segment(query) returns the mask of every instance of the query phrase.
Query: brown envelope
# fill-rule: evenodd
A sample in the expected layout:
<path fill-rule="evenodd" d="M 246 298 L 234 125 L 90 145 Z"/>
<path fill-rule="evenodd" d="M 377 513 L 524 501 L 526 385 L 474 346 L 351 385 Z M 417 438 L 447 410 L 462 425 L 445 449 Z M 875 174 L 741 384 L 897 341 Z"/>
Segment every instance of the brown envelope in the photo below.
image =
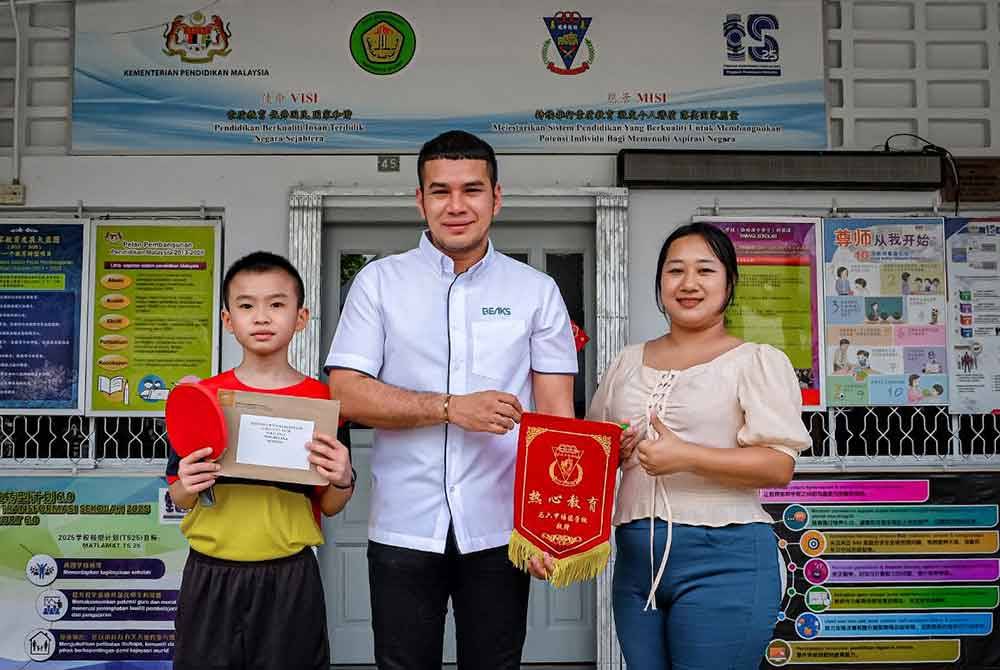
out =
<path fill-rule="evenodd" d="M 244 414 L 289 419 L 295 419 L 315 422 L 315 430 L 336 437 L 340 407 L 339 401 L 220 389 L 217 394 L 227 425 L 227 448 L 218 462 L 222 467 L 222 476 L 314 485 L 326 485 L 327 481 L 316 472 L 315 465 L 311 465 L 309 470 L 237 463 L 239 431 L 241 418 Z"/>

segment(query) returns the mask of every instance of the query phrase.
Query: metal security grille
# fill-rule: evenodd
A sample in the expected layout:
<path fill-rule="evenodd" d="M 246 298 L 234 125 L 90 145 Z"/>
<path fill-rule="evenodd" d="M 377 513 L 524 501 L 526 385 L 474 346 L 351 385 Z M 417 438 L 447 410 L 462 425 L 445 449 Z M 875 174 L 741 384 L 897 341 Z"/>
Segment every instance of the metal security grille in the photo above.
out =
<path fill-rule="evenodd" d="M 166 461 L 168 444 L 163 420 L 158 418 L 136 417 L 109 417 L 91 418 L 75 416 L 15 415 L 0 417 L 0 468 L 29 469 L 65 469 L 122 468 L 132 470 L 162 469 Z"/>
<path fill-rule="evenodd" d="M 833 408 L 825 412 L 803 413 L 803 420 L 813 439 L 813 445 L 798 461 L 799 472 L 890 471 L 1000 470 L 1000 417 L 993 415 L 949 415 L 945 407 L 861 407 L 857 408 Z M 61 469 L 121 468 L 139 470 L 162 469 L 169 451 L 163 419 L 143 417 L 31 416 L 0 416 L 0 468 L 35 469 Z"/>

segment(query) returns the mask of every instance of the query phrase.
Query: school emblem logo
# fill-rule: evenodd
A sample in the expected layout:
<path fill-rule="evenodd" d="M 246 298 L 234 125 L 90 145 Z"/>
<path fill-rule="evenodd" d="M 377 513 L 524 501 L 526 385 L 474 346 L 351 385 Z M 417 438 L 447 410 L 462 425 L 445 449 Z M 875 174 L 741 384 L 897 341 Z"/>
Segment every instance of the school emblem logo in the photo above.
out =
<path fill-rule="evenodd" d="M 579 463 L 583 453 L 578 447 L 570 444 L 560 444 L 552 447 L 554 459 L 549 468 L 549 475 L 553 482 L 560 486 L 567 487 L 575 487 L 583 480 L 583 467 Z"/>
<path fill-rule="evenodd" d="M 550 36 L 542 45 L 542 60 L 551 72 L 561 75 L 577 75 L 589 70 L 595 60 L 596 50 L 591 40 L 585 37 L 592 22 L 592 17 L 585 17 L 576 11 L 560 11 L 551 16 L 542 18 Z M 582 57 L 578 66 L 573 65 L 579 54 L 581 46 L 586 46 L 586 57 Z M 551 55 L 553 45 L 563 67 Z"/>
<path fill-rule="evenodd" d="M 170 56 L 179 56 L 182 62 L 195 64 L 212 62 L 216 56 L 223 57 L 230 53 L 230 39 L 232 35 L 227 22 L 224 26 L 221 16 L 213 14 L 209 20 L 202 12 L 198 11 L 187 16 L 179 15 L 175 16 L 164 33 L 165 45 L 163 52 Z"/>
<path fill-rule="evenodd" d="M 415 32 L 407 20 L 398 14 L 387 11 L 376 11 L 365 16 L 357 22 L 352 31 L 350 39 L 351 54 L 356 63 L 367 72 L 377 75 L 389 75 L 400 71 L 409 64 L 415 53 Z"/>

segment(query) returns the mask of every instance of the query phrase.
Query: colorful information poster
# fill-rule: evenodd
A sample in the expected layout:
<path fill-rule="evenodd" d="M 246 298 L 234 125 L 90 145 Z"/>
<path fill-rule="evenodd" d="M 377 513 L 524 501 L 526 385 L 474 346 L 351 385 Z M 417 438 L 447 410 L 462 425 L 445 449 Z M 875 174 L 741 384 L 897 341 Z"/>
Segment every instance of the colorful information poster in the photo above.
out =
<path fill-rule="evenodd" d="M 424 142 L 446 129 L 473 131 L 504 152 L 613 154 L 627 147 L 687 149 L 826 149 L 827 143 L 822 2 L 778 0 L 630 0 L 612 5 L 596 0 L 541 3 L 529 0 L 488 3 L 418 0 L 381 7 L 371 2 L 315 0 L 218 0 L 201 6 L 174 0 L 83 0 L 75 3 L 72 150 L 77 153 L 122 154 L 287 153 L 309 152 L 416 153 Z"/>
<path fill-rule="evenodd" d="M 948 404 L 948 370 L 946 314 L 946 283 L 944 253 L 944 227 L 942 218 L 909 218 L 883 219 L 835 218 L 824 219 L 826 364 L 827 368 L 826 400 L 830 406 L 886 405 L 891 406 L 942 405 Z"/>
<path fill-rule="evenodd" d="M 769 218 L 695 217 L 695 221 L 712 223 L 727 233 L 736 248 L 740 275 L 734 302 L 726 312 L 726 327 L 730 333 L 745 340 L 772 345 L 788 355 L 799 379 L 804 408 L 812 410 L 825 408 L 821 385 L 824 355 L 821 344 L 822 322 L 819 260 L 822 256 L 818 249 L 820 218 L 776 217 Z"/>
<path fill-rule="evenodd" d="M 0 220 L 0 413 L 39 413 L 54 414 L 81 413 L 83 404 L 80 381 L 84 378 L 83 331 L 88 297 L 83 279 L 86 275 L 89 233 L 86 221 Z"/>
<path fill-rule="evenodd" d="M 949 218 L 945 220 L 948 251 L 949 324 L 949 342 L 951 373 L 950 408 L 951 413 L 989 413 L 1000 408 L 1000 219 L 977 219 Z"/>
<path fill-rule="evenodd" d="M 786 488 L 760 491 L 765 508 L 778 522 L 775 527 L 786 572 L 784 593 L 774 638 L 767 648 L 762 668 L 789 666 L 848 667 L 861 670 L 926 668 L 930 670 L 993 668 L 1000 655 L 1000 636 L 994 627 L 1000 601 L 1000 556 L 998 552 L 998 499 L 1000 495 L 1000 473 L 965 473 L 916 477 L 891 474 L 874 477 L 798 478 Z"/>
<path fill-rule="evenodd" d="M 0 668 L 59 668 L 170 670 L 174 639 L 173 623 L 187 544 L 178 527 L 184 512 L 172 506 L 163 478 L 144 476 L 17 477 L 0 477 L 0 627 Z"/>
<path fill-rule="evenodd" d="M 92 280 L 94 287 L 88 414 L 131 414 L 162 415 L 168 392 L 179 382 L 195 381 L 213 375 L 217 368 L 219 307 L 218 292 L 219 229 L 215 224 L 177 224 L 157 222 L 100 222 L 95 228 Z"/>

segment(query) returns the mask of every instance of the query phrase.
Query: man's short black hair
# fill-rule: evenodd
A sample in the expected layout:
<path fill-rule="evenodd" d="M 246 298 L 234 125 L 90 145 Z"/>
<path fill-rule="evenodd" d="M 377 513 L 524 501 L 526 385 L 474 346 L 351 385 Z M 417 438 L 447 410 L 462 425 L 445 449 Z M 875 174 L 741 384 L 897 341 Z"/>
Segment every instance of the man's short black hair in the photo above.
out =
<path fill-rule="evenodd" d="M 459 160 L 464 159 L 486 161 L 491 186 L 495 187 L 498 180 L 498 170 L 495 152 L 491 145 L 475 135 L 461 130 L 451 130 L 443 133 L 425 143 L 419 153 L 417 167 L 419 185 L 423 189 L 423 168 L 426 161 L 441 159 Z"/>
<path fill-rule="evenodd" d="M 255 251 L 235 261 L 227 270 L 224 277 L 222 287 L 222 295 L 224 307 L 228 310 L 229 306 L 228 290 L 234 277 L 241 272 L 260 273 L 278 270 L 286 273 L 294 280 L 296 291 L 297 307 L 302 308 L 304 304 L 304 284 L 300 274 L 293 264 L 284 257 L 280 255 L 264 251 Z"/>
<path fill-rule="evenodd" d="M 725 270 L 727 289 L 727 296 L 722 308 L 722 312 L 726 310 L 733 300 L 736 286 L 739 277 L 737 256 L 733 243 L 725 233 L 714 225 L 701 222 L 694 222 L 679 227 L 670 234 L 663 244 L 659 254 L 654 282 L 654 287 L 657 306 L 661 313 L 665 313 L 661 297 L 661 279 L 669 248 L 674 241 L 690 235 L 698 235 L 703 239 L 723 266 Z"/>

